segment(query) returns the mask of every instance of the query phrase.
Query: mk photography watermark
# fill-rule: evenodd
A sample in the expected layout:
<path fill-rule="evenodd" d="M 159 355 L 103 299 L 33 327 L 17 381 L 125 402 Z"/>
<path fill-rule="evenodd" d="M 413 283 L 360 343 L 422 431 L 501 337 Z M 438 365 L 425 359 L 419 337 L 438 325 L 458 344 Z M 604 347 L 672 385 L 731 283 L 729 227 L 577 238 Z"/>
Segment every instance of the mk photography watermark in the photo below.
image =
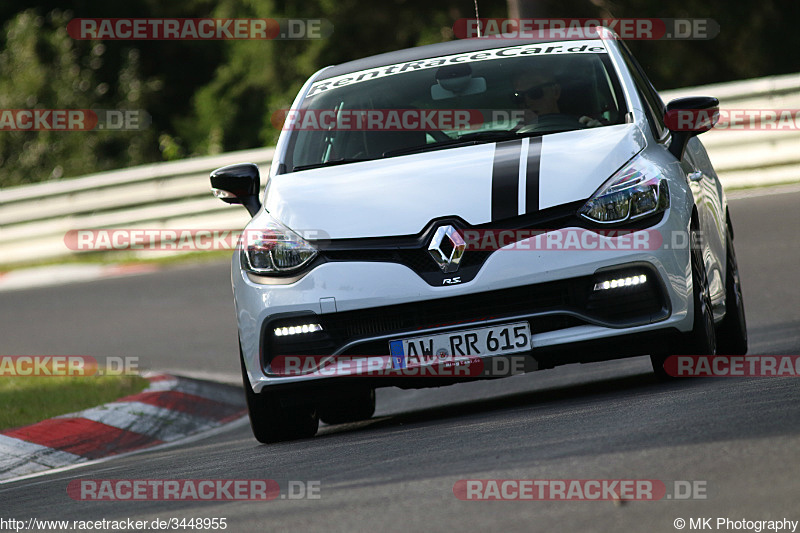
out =
<path fill-rule="evenodd" d="M 739 519 L 733 519 L 725 517 L 710 518 L 698 518 L 692 517 L 687 520 L 683 518 L 677 518 L 673 521 L 673 525 L 676 530 L 682 530 L 688 527 L 689 530 L 713 530 L 736 531 L 750 531 L 757 533 L 772 531 L 776 532 L 787 531 L 795 532 L 800 522 L 787 519 L 771 520 L 751 520 L 743 518 Z"/>

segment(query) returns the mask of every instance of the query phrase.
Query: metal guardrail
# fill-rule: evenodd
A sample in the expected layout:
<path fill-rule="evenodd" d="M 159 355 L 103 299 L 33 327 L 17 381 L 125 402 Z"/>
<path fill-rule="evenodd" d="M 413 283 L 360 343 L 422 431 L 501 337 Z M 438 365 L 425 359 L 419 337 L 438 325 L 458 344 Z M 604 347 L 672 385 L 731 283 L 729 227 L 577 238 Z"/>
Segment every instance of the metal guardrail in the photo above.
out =
<path fill-rule="evenodd" d="M 208 176 L 212 169 L 239 162 L 258 163 L 264 176 L 274 153 L 272 147 L 171 162 L 152 164 L 76 178 L 17 187 L 0 190 L 0 265 L 5 266 L 63 258 L 76 253 L 65 246 L 64 237 L 69 230 L 128 228 L 156 229 L 242 229 L 250 218 L 244 209 L 226 205 L 210 195 Z M 800 130 L 785 131 L 740 131 L 716 129 L 702 135 L 702 139 L 709 152 L 712 162 L 726 187 L 733 188 L 800 181 Z M 691 95 L 711 95 L 720 98 L 723 109 L 800 109 L 800 73 L 662 92 L 664 100 Z"/>
<path fill-rule="evenodd" d="M 215 168 L 239 162 L 254 162 L 267 172 L 275 149 L 266 148 L 228 153 L 221 155 L 141 166 L 55 182 L 48 182 L 0 190 L 0 264 L 5 266 L 56 259 L 75 254 L 63 241 L 68 231 L 78 229 L 140 228 L 145 229 L 242 229 L 250 218 L 244 209 L 230 207 L 210 195 L 209 174 Z"/>
<path fill-rule="evenodd" d="M 722 182 L 727 189 L 795 182 L 800 180 L 800 119 L 794 128 L 781 130 L 757 129 L 740 130 L 734 129 L 714 129 L 702 135 L 701 139 Z M 742 81 L 685 88 L 661 93 L 665 102 L 677 97 L 697 95 L 707 95 L 719 98 L 721 110 L 756 110 L 767 109 L 794 110 L 795 118 L 800 111 L 800 74 L 791 74 Z"/>

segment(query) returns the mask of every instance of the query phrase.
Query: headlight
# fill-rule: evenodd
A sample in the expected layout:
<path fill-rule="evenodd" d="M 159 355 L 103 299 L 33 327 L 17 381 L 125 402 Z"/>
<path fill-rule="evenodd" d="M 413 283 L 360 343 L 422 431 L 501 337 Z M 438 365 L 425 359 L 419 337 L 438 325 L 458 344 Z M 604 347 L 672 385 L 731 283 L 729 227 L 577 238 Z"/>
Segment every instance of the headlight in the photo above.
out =
<path fill-rule="evenodd" d="M 242 265 L 246 270 L 258 274 L 275 274 L 288 273 L 300 269 L 311 261 L 317 255 L 317 250 L 295 232 L 270 218 L 265 228 L 258 230 L 246 230 L 242 238 L 241 248 Z"/>
<path fill-rule="evenodd" d="M 666 180 L 654 166 L 642 157 L 637 157 L 617 173 L 590 199 L 584 205 L 577 214 L 598 223 L 609 224 L 637 219 L 662 212 L 669 207 L 669 192 Z"/>

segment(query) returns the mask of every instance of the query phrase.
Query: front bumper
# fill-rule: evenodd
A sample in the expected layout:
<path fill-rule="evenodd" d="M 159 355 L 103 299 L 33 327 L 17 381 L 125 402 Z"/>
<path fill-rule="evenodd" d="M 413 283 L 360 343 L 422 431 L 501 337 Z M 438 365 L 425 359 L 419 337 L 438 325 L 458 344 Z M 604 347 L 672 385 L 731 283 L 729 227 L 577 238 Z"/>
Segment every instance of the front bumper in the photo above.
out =
<path fill-rule="evenodd" d="M 243 357 L 254 392 L 266 387 L 304 386 L 326 378 L 315 375 L 279 376 L 271 373 L 270 363 L 276 355 L 387 355 L 389 340 L 517 320 L 530 321 L 533 349 L 530 354 L 548 366 L 571 362 L 613 358 L 615 353 L 596 351 L 577 356 L 565 348 L 618 339 L 624 335 L 640 341 L 691 329 L 691 280 L 688 249 L 669 249 L 672 232 L 687 232 L 689 213 L 674 204 L 658 224 L 647 231 L 660 233 L 665 244 L 651 250 L 619 249 L 611 243 L 604 249 L 547 251 L 511 246 L 492 252 L 471 282 L 443 287 L 432 286 L 406 266 L 395 263 L 371 262 L 332 262 L 319 265 L 300 279 L 286 285 L 256 283 L 240 268 L 238 252 L 232 262 L 236 310 Z M 592 289 L 600 277 L 626 275 L 645 272 L 649 282 L 637 292 L 601 301 Z M 301 339 L 275 338 L 273 328 L 308 322 L 321 323 L 324 332 Z M 620 348 L 619 354 L 634 355 L 636 351 Z M 653 344 L 641 344 L 642 354 Z M 598 237 L 613 241 L 616 237 Z"/>

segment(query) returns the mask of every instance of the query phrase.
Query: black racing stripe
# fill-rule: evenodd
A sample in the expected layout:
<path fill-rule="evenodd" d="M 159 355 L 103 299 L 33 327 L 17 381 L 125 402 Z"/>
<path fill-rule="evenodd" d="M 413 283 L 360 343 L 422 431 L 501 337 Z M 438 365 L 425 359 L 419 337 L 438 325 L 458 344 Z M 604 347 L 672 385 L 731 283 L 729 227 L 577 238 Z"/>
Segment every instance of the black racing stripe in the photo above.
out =
<path fill-rule="evenodd" d="M 536 213 L 539 209 L 540 167 L 541 163 L 542 137 L 530 137 L 528 155 L 527 159 L 525 204 L 526 208 L 526 213 Z"/>
<path fill-rule="evenodd" d="M 491 202 L 491 220 L 498 220 L 518 216 L 518 197 L 519 169 L 522 139 L 512 141 L 500 142 L 496 144 L 492 173 Z"/>

